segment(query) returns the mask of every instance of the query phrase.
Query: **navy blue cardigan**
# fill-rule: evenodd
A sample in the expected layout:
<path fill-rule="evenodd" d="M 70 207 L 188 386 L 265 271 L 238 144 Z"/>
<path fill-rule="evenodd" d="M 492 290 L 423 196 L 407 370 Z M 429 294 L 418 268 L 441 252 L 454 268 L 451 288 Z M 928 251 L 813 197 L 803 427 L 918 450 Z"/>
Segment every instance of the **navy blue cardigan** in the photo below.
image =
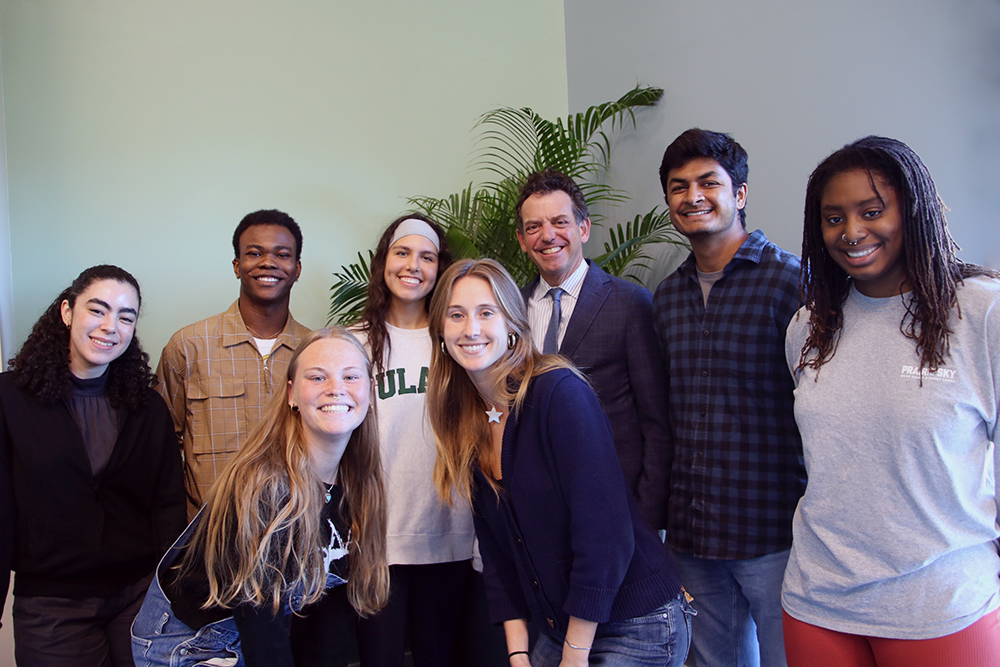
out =
<path fill-rule="evenodd" d="M 680 579 L 655 531 L 641 517 L 626 483 L 616 454 L 611 427 L 593 390 L 570 371 L 560 368 L 533 378 L 520 413 L 510 415 L 504 431 L 501 456 L 502 490 L 498 497 L 480 470 L 475 473 L 474 517 L 484 563 L 492 623 L 539 615 L 544 633 L 564 637 L 570 615 L 594 622 L 619 621 L 646 614 L 680 594 Z"/>

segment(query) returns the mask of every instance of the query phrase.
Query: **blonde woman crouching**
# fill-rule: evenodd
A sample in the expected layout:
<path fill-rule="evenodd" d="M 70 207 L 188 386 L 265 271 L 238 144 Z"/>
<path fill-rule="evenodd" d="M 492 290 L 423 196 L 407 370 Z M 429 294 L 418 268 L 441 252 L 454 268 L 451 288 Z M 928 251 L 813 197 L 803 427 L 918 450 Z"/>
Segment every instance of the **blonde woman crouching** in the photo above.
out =
<path fill-rule="evenodd" d="M 265 665 L 269 667 L 320 664 L 345 646 L 330 646 L 321 619 L 334 611 L 325 590 L 346 583 L 347 600 L 363 616 L 383 607 L 388 593 L 388 571 L 385 559 L 385 510 L 370 360 L 359 342 L 341 327 L 316 330 L 299 345 L 287 368 L 287 392 L 276 392 L 263 419 L 210 492 L 205 506 L 162 561 L 132 630 L 135 665 Z"/>

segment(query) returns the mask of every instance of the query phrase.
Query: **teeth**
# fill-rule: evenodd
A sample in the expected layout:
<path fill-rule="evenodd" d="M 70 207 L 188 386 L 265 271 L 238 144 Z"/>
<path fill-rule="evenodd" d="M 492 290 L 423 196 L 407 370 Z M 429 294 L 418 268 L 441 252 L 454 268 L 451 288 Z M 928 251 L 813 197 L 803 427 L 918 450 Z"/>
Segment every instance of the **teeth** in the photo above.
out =
<path fill-rule="evenodd" d="M 422 282 L 418 279 L 411 277 L 399 277 L 399 281 L 407 285 L 413 286 L 417 286 Z"/>
<path fill-rule="evenodd" d="M 349 406 L 345 405 L 328 405 L 330 406 L 325 406 L 319 409 L 327 413 L 345 413 L 349 411 Z"/>
<path fill-rule="evenodd" d="M 544 249 L 539 253 L 545 255 L 553 254 L 561 249 L 560 247 L 552 247 Z"/>
<path fill-rule="evenodd" d="M 711 212 L 709 211 L 692 211 L 694 212 L 690 212 L 683 214 L 687 217 L 695 217 L 709 214 Z"/>
<path fill-rule="evenodd" d="M 873 246 L 864 250 L 852 251 L 846 251 L 846 254 L 851 258 L 861 258 L 869 255 L 876 250 L 878 246 Z"/>
<path fill-rule="evenodd" d="M 466 345 L 461 346 L 463 350 L 474 353 L 482 350 L 486 348 L 486 343 L 480 343 L 482 344 Z"/>
<path fill-rule="evenodd" d="M 92 338 L 91 339 L 96 345 L 110 349 L 116 343 L 104 341 Z"/>
<path fill-rule="evenodd" d="M 279 281 L 276 277 L 262 276 L 255 279 L 261 282 L 271 283 L 275 283 Z"/>

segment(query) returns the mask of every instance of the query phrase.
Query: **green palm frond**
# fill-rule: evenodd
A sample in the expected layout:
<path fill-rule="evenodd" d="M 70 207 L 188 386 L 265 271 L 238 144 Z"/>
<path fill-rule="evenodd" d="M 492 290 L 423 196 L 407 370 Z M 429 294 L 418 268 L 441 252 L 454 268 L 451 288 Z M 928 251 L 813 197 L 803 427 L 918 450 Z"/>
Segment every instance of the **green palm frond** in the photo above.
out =
<path fill-rule="evenodd" d="M 686 247 L 688 242 L 672 225 L 667 211 L 659 211 L 655 208 L 644 215 L 638 215 L 624 226 L 620 223 L 609 229 L 610 240 L 604 244 L 605 253 L 592 259 L 607 272 L 617 276 L 637 280 L 635 273 L 626 273 L 626 269 L 648 268 L 644 262 L 650 258 L 644 251 L 647 246 L 658 243 L 666 243 Z"/>
<path fill-rule="evenodd" d="M 370 273 L 370 263 L 374 253 L 369 249 L 367 262 L 359 251 L 358 256 L 358 263 L 353 263 L 346 267 L 342 267 L 341 272 L 333 272 L 334 276 L 337 280 L 331 289 L 331 305 L 328 317 L 327 324 L 334 323 L 345 325 L 353 323 L 359 320 L 365 306 Z"/>
<path fill-rule="evenodd" d="M 543 118 L 529 108 L 517 109 L 506 107 L 487 112 L 478 120 L 480 155 L 476 166 L 499 176 L 501 181 L 507 179 L 522 180 L 528 173 L 548 168 L 558 169 L 575 180 L 586 180 L 585 176 L 607 169 L 610 153 L 610 138 L 602 128 L 610 122 L 610 132 L 621 129 L 628 120 L 635 126 L 634 108 L 644 106 L 651 106 L 662 97 L 663 89 L 637 87 L 615 101 L 591 107 L 585 111 L 552 121 Z"/>
<path fill-rule="evenodd" d="M 486 174 L 489 180 L 478 187 L 472 185 L 443 199 L 423 196 L 409 198 L 410 205 L 442 224 L 453 258 L 491 257 L 501 262 L 519 284 L 526 284 L 538 272 L 517 242 L 515 212 L 520 188 L 529 173 L 551 168 L 561 171 L 578 183 L 589 205 L 627 202 L 627 194 L 606 183 L 610 161 L 611 135 L 629 123 L 636 127 L 635 109 L 654 105 L 664 95 L 661 88 L 634 88 L 617 100 L 590 107 L 586 111 L 549 121 L 528 108 L 499 107 L 482 115 L 473 128 L 478 131 L 473 166 Z M 654 243 L 687 244 L 670 225 L 666 214 L 654 210 L 623 225 L 619 224 L 610 229 L 611 238 L 598 262 L 607 272 L 622 276 L 631 267 L 641 267 L 648 258 L 643 249 Z M 338 281 L 332 289 L 330 321 L 342 322 L 356 320 L 363 308 L 368 278 L 368 267 L 359 253 L 360 264 L 353 264 L 334 274 Z M 592 223 L 601 224 L 600 216 L 591 213 Z"/>

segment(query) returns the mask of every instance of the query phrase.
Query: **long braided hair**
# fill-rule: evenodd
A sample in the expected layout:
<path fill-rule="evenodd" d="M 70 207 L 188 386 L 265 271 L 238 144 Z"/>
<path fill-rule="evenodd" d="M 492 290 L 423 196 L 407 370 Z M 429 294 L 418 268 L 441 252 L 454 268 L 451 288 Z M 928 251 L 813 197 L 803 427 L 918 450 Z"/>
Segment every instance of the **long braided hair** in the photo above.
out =
<path fill-rule="evenodd" d="M 797 371 L 809 367 L 817 370 L 834 356 L 843 322 L 842 306 L 849 292 L 850 278 L 834 261 L 827 250 L 823 239 L 821 207 L 824 190 L 835 175 L 856 170 L 866 171 L 880 200 L 873 176 L 878 175 L 894 189 L 900 203 L 906 282 L 913 292 L 901 296 L 907 310 L 900 324 L 901 334 L 915 341 L 922 368 L 936 371 L 949 351 L 949 320 L 953 306 L 957 308 L 957 288 L 964 278 L 979 275 L 1000 277 L 1000 273 L 978 265 L 968 264 L 957 258 L 958 246 L 950 235 L 945 214 L 946 208 L 939 196 L 929 171 L 916 153 L 901 141 L 878 136 L 868 136 L 843 147 L 822 161 L 810 176 L 806 192 L 800 288 L 803 300 L 809 311 L 809 333 L 800 355 Z"/>

